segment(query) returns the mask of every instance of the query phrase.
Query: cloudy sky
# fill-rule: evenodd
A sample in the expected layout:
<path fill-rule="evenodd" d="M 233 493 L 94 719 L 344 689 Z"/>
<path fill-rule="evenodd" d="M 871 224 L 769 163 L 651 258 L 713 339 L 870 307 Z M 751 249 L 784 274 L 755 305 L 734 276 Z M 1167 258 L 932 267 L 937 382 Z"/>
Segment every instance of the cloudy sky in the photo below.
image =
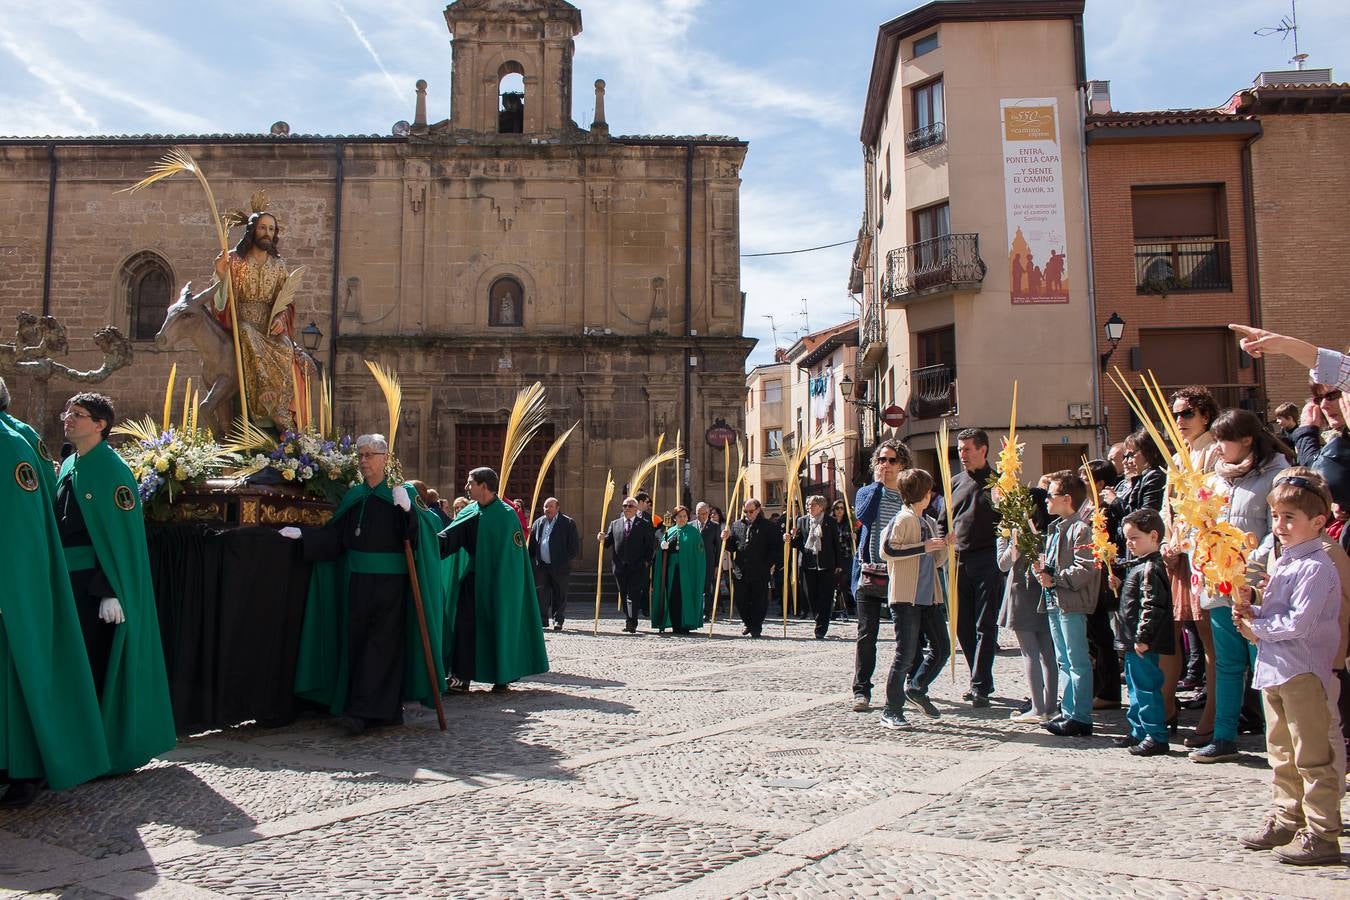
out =
<path fill-rule="evenodd" d="M 275 3 L 139 0 L 5 0 L 0 6 L 0 135 L 260 132 L 282 118 L 299 134 L 387 133 L 394 121 L 412 118 L 413 85 L 419 77 L 429 81 L 429 117 L 434 121 L 449 115 L 450 46 L 440 0 L 283 0 Z M 878 26 L 920 4 L 859 0 L 825 4 L 800 0 L 577 0 L 585 28 L 576 45 L 574 118 L 581 124 L 592 121 L 591 82 L 607 79 L 607 117 L 614 134 L 727 134 L 750 141 L 742 194 L 742 253 L 769 253 L 853 240 L 860 224 L 862 183 L 859 123 Z M 1126 110 L 1217 106 L 1261 70 L 1287 67 L 1293 42 L 1251 33 L 1290 14 L 1283 0 L 1089 0 L 1086 21 L 1089 78 L 1111 80 L 1114 106 Z M 763 362 L 771 355 L 770 312 L 781 344 L 790 344 L 807 324 L 814 331 L 856 314 L 846 288 L 851 245 L 836 249 L 744 260 L 743 285 L 749 297 L 745 331 L 761 340 L 749 362 Z M 1299 0 L 1300 48 L 1311 54 L 1309 66 L 1334 68 L 1340 81 L 1350 79 L 1350 5 L 1342 0 Z"/>

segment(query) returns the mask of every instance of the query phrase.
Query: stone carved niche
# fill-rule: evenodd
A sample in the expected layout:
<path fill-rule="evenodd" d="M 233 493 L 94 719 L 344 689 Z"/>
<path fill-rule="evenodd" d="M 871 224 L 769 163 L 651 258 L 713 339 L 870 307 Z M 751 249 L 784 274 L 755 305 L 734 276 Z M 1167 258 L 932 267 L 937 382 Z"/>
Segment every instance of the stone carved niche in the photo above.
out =
<path fill-rule="evenodd" d="M 360 320 L 362 315 L 361 304 L 361 281 L 359 277 L 351 276 L 346 280 L 346 289 L 343 302 L 343 319 Z"/>
<path fill-rule="evenodd" d="M 488 321 L 490 326 L 499 327 L 521 327 L 525 324 L 523 320 L 524 302 L 524 290 L 519 281 L 509 276 L 504 276 L 493 282 L 489 290 L 488 305 Z"/>

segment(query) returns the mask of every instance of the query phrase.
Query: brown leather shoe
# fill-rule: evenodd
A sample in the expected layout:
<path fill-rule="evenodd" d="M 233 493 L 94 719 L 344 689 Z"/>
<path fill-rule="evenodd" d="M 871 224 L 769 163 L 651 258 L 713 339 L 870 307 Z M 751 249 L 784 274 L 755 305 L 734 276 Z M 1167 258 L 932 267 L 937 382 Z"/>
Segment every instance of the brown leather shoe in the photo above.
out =
<path fill-rule="evenodd" d="M 1285 846 L 1276 848 L 1273 855 L 1282 862 L 1294 865 L 1324 865 L 1341 863 L 1341 854 L 1338 840 L 1333 838 L 1324 838 L 1305 828 L 1299 831 L 1293 841 Z"/>
<path fill-rule="evenodd" d="M 1239 838 L 1239 843 L 1246 848 L 1256 850 L 1269 850 L 1286 845 L 1292 841 L 1298 833 L 1298 829 L 1293 826 L 1282 824 L 1273 814 L 1267 816 L 1265 822 L 1260 830 Z"/>

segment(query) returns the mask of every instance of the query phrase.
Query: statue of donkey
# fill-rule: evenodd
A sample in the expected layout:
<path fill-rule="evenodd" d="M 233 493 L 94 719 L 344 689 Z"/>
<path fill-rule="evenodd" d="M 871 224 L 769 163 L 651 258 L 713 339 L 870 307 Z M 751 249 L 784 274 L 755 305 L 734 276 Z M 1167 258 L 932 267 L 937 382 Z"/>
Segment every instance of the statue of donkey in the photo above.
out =
<path fill-rule="evenodd" d="M 195 295 L 191 295 L 191 281 L 183 287 L 177 301 L 168 307 L 165 320 L 155 338 L 156 346 L 162 350 L 179 349 L 185 342 L 194 345 L 202 359 L 201 383 L 209 386 L 198 408 L 199 422 L 210 428 L 219 439 L 228 432 L 232 420 L 233 400 L 238 391 L 233 345 L 229 334 L 211 312 L 210 303 L 214 287 Z"/>

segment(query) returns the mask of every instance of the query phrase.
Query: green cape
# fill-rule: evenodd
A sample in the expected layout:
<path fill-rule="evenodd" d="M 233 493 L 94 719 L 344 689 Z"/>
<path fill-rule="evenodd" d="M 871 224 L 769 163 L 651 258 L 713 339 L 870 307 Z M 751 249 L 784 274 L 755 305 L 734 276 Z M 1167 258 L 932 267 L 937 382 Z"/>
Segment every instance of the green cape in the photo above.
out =
<path fill-rule="evenodd" d="M 347 622 L 348 610 L 347 598 L 350 570 L 345 553 L 336 561 L 314 563 L 310 578 L 295 680 L 295 693 L 303 698 L 326 705 L 335 716 L 345 712 L 349 679 Z M 423 646 L 410 584 L 405 596 L 407 607 L 402 698 L 418 701 L 430 707 L 443 688 L 445 677 L 440 663 L 444 598 L 436 533 L 440 518 L 416 502 L 418 537 L 413 553 L 438 683 L 428 686 Z M 371 494 L 393 504 L 392 493 L 386 481 L 372 489 L 363 483 L 350 487 L 329 522 L 335 521 L 356 503 Z M 414 485 L 404 484 L 410 498 L 418 497 Z"/>
<path fill-rule="evenodd" d="M 650 605 L 653 628 L 673 628 L 677 618 L 681 627 L 690 628 L 703 624 L 703 593 L 706 573 L 705 550 L 701 534 L 695 524 L 689 523 L 683 526 L 670 526 L 666 532 L 667 538 L 678 533 L 678 551 L 667 560 L 667 552 L 662 550 L 658 541 L 653 567 L 655 575 Z M 678 576 L 679 604 L 676 616 L 672 616 L 668 601 Z M 660 576 L 664 561 L 666 570 L 664 579 Z"/>
<path fill-rule="evenodd" d="M 514 509 L 499 498 L 485 509 L 472 502 L 456 517 L 446 531 L 477 518 L 476 548 L 471 558 L 463 549 L 444 560 L 448 593 L 447 606 L 455 607 L 464 575 L 474 572 L 475 606 L 475 661 L 473 681 L 502 685 L 549 670 L 531 564 L 525 546 L 519 517 Z M 446 668 L 453 653 L 454 641 L 446 637 Z"/>
<path fill-rule="evenodd" d="M 63 789 L 106 773 L 109 768 L 108 750 L 103 738 L 103 726 L 53 511 L 54 498 L 36 472 L 42 460 L 21 434 L 0 422 L 0 520 L 6 523 L 4 539 L 0 541 L 0 569 L 5 575 L 6 589 L 0 596 L 0 770 L 7 770 L 11 778 L 46 778 L 53 789 Z"/>
<path fill-rule="evenodd" d="M 0 422 L 7 425 L 25 439 L 42 461 L 42 465 L 37 467 L 40 475 L 47 484 L 47 489 L 54 499 L 56 491 L 56 467 L 55 462 L 44 442 L 36 430 L 26 423 L 12 416 L 6 412 L 0 411 Z"/>
<path fill-rule="evenodd" d="M 113 772 L 132 771 L 177 744 L 150 567 L 144 518 L 136 481 L 129 467 L 105 440 L 82 456 L 70 455 L 63 464 L 57 482 L 70 480 L 99 562 L 125 613 L 126 621 L 115 628 L 102 694 L 101 709 Z"/>

